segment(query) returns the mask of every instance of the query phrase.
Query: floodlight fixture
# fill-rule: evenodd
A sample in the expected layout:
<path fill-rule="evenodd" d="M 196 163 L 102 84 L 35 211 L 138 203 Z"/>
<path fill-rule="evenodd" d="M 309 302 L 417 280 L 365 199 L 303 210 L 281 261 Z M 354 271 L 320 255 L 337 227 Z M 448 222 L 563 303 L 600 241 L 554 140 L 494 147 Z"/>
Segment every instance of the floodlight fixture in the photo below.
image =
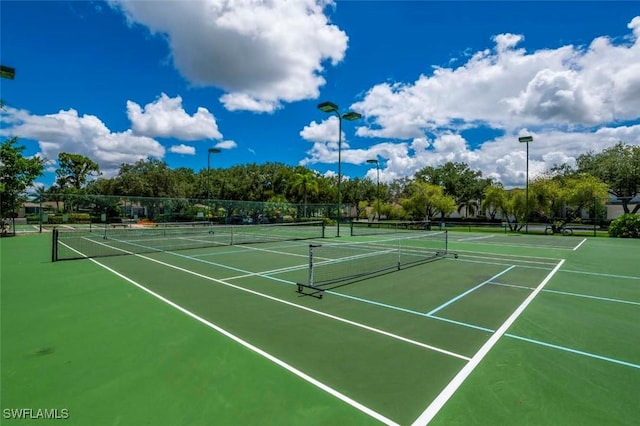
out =
<path fill-rule="evenodd" d="M 322 111 L 327 113 L 332 112 L 337 112 L 339 107 L 335 104 L 331 102 L 323 102 L 319 104 L 318 104 L 317 108 Z"/>
<path fill-rule="evenodd" d="M 362 118 L 362 115 L 356 112 L 350 111 L 342 115 L 342 119 L 343 118 L 350 121 L 358 120 L 358 119 Z"/>
<path fill-rule="evenodd" d="M 0 65 L 0 77 L 10 79 L 14 79 L 15 77 L 15 68 L 10 67 L 2 65 Z"/>
<path fill-rule="evenodd" d="M 362 115 L 356 112 L 350 111 L 343 114 L 340 113 L 338 105 L 328 101 L 316 105 L 318 109 L 326 113 L 333 113 L 337 116 L 339 121 L 338 136 L 338 203 L 337 233 L 338 238 L 340 235 L 340 223 L 342 206 L 341 183 L 342 178 L 341 167 L 341 154 L 342 132 L 342 119 L 353 121 L 362 118 Z"/>

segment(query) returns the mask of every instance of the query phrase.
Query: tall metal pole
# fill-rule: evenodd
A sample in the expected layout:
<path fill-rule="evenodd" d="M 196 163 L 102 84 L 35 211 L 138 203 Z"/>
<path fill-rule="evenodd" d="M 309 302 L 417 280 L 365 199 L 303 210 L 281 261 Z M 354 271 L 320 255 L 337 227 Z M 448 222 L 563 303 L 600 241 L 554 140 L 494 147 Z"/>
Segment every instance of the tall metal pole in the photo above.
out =
<path fill-rule="evenodd" d="M 341 213 L 342 206 L 341 183 L 341 139 L 342 141 L 341 134 L 341 128 L 342 118 L 339 112 L 337 115 L 339 120 L 339 124 L 338 153 L 338 181 L 337 185 L 338 193 L 338 206 L 337 229 L 337 236 L 340 237 L 340 223 L 342 214 Z"/>
<path fill-rule="evenodd" d="M 208 150 L 207 163 L 207 198 L 206 202 L 207 206 L 209 204 L 210 196 L 210 180 L 211 182 L 210 173 L 210 158 L 211 154 L 219 153 L 222 151 L 218 148 L 209 148 Z M 211 213 L 208 207 L 208 215 L 212 214 Z"/>
<path fill-rule="evenodd" d="M 533 141 L 533 136 L 523 136 L 518 138 L 519 143 L 526 143 L 526 189 L 525 198 L 526 196 L 525 205 L 525 233 L 528 233 L 529 209 L 529 143 Z"/>
<path fill-rule="evenodd" d="M 381 218 L 380 201 L 380 188 L 379 169 L 379 162 L 376 161 L 377 175 L 377 199 L 378 197 L 377 204 L 378 216 L 378 220 L 379 222 Z"/>
<path fill-rule="evenodd" d="M 370 159 L 365 161 L 370 164 L 376 164 L 377 176 L 377 203 L 378 217 L 378 221 L 380 221 L 380 189 L 379 168 L 379 163 L 378 159 Z"/>
<path fill-rule="evenodd" d="M 210 155 L 213 154 L 219 153 L 222 151 L 218 148 L 209 148 L 208 150 L 207 163 L 207 200 L 209 200 L 210 196 Z"/>
<path fill-rule="evenodd" d="M 340 237 L 340 224 L 342 204 L 341 183 L 342 174 L 341 171 L 341 146 L 342 138 L 341 134 L 342 118 L 352 121 L 359 119 L 363 116 L 356 112 L 351 111 L 341 114 L 337 105 L 331 102 L 323 102 L 317 105 L 319 110 L 328 113 L 333 113 L 338 117 L 339 121 L 338 156 L 338 207 L 337 230 L 337 237 Z"/>
<path fill-rule="evenodd" d="M 526 191 L 525 214 L 525 233 L 529 234 L 528 233 L 529 210 L 529 144 L 527 141 L 526 146 Z"/>

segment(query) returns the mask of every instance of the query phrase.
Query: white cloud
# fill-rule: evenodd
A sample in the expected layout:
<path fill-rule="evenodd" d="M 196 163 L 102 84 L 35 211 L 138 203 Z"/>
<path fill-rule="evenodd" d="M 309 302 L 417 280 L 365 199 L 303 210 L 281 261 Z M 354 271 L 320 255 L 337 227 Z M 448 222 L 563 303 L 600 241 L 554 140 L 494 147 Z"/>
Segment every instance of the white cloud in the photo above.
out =
<path fill-rule="evenodd" d="M 324 62 L 328 60 L 335 65 L 343 59 L 348 39 L 344 32 L 328 21 L 323 9 L 336 5 L 330 0 L 263 1 L 255 0 L 239 0 L 235 1 L 211 0 L 192 2 L 164 2 L 112 0 L 111 4 L 123 12 L 130 22 L 146 26 L 151 33 L 165 35 L 170 47 L 174 65 L 189 81 L 197 85 L 218 87 L 228 92 L 219 99 L 230 110 L 247 110 L 270 113 L 280 107 L 281 103 L 316 98 L 325 81 L 322 75 Z"/>
<path fill-rule="evenodd" d="M 186 155 L 195 155 L 196 152 L 195 147 L 186 145 L 185 144 L 182 144 L 178 145 L 174 145 L 169 148 L 169 151 L 173 153 L 181 154 Z"/>
<path fill-rule="evenodd" d="M 565 46 L 528 53 L 523 49 L 515 49 L 524 37 L 511 34 L 502 34 L 494 37 L 495 49 L 477 52 L 464 64 L 456 68 L 436 68 L 431 75 L 422 75 L 413 83 L 382 83 L 371 88 L 362 100 L 351 107 L 364 114 L 373 125 L 358 129 L 358 135 L 397 138 L 419 137 L 426 131 L 437 131 L 442 128 L 457 129 L 478 123 L 511 131 L 523 126 L 568 127 L 600 125 L 612 122 L 637 118 L 640 107 L 640 18 L 634 18 L 629 25 L 635 35 L 625 43 L 614 44 L 606 37 L 597 38 L 587 47 Z"/>
<path fill-rule="evenodd" d="M 337 116 L 330 116 L 330 117 L 319 123 L 312 121 L 309 125 L 304 127 L 300 134 L 301 137 L 306 140 L 316 142 L 328 142 L 337 145 L 338 143 L 338 130 L 339 124 Z M 341 134 L 342 141 L 344 142 L 345 138 L 344 130 Z"/>
<path fill-rule="evenodd" d="M 502 34 L 493 37 L 494 48 L 477 52 L 458 68 L 435 68 L 430 75 L 422 74 L 413 83 L 387 82 L 373 86 L 360 101 L 349 107 L 366 116 L 366 124 L 355 129 L 358 136 L 384 139 L 364 149 L 353 150 L 343 145 L 342 158 L 344 162 L 359 164 L 375 155 L 381 160 L 381 180 L 387 182 L 399 177 L 411 176 L 425 166 L 437 166 L 449 161 L 465 162 L 485 175 L 501 180 L 506 186 L 523 185 L 525 181 L 526 146 L 517 142 L 519 134 L 532 134 L 535 141 L 530 144 L 529 163 L 530 178 L 547 171 L 551 166 L 565 162 L 574 165 L 577 157 L 589 151 L 597 152 L 618 142 L 640 145 L 640 44 L 640 17 L 636 17 L 627 26 L 634 32 L 622 42 L 615 43 L 607 37 L 596 38 L 588 47 L 566 46 L 529 52 L 517 47 L 524 39 L 522 35 Z M 312 122 L 300 132 L 301 137 L 314 143 L 300 164 L 337 163 L 337 129 L 327 120 L 321 123 Z M 464 131 L 477 128 L 494 130 L 502 135 L 471 147 L 463 135 Z M 367 176 L 372 177 L 375 172 L 368 170 Z"/>
<path fill-rule="evenodd" d="M 229 149 L 233 149 L 237 147 L 237 143 L 235 141 L 231 140 L 227 140 L 219 142 L 215 146 L 216 148 L 228 150 Z"/>
<path fill-rule="evenodd" d="M 219 139 L 223 137 L 218 128 L 215 118 L 205 107 L 199 107 L 196 113 L 190 116 L 182 107 L 182 99 L 179 95 L 172 99 L 163 93 L 154 102 L 146 104 L 143 110 L 137 103 L 127 100 L 127 114 L 132 124 L 132 128 L 135 133 L 142 136 L 172 138 L 190 141 L 204 139 Z"/>
<path fill-rule="evenodd" d="M 4 136 L 15 136 L 38 141 L 42 156 L 50 160 L 55 160 L 60 152 L 70 152 L 87 156 L 98 163 L 104 175 L 108 176 L 115 174 L 122 163 L 131 163 L 149 156 L 160 158 L 164 157 L 165 149 L 161 144 L 152 138 L 136 135 L 130 129 L 123 132 L 111 132 L 98 117 L 91 115 L 79 115 L 75 109 L 62 110 L 55 114 L 39 115 L 32 115 L 27 111 L 7 107 L 1 114 L 2 122 L 9 125 L 0 129 L 0 134 Z"/>

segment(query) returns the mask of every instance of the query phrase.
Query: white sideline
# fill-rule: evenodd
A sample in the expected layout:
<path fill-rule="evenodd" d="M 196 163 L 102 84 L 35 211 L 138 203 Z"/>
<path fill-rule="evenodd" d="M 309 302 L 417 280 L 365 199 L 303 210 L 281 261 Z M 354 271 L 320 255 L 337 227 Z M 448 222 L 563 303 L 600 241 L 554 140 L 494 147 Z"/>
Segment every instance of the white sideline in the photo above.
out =
<path fill-rule="evenodd" d="M 327 313 L 272 296 L 247 288 L 233 284 L 221 279 L 217 279 L 197 272 L 139 254 L 122 249 L 108 246 L 98 241 L 91 240 L 91 242 L 121 251 L 161 265 L 229 287 L 248 293 L 255 295 L 305 311 L 309 312 L 360 328 L 430 350 L 467 361 L 470 359 L 463 355 L 407 338 L 373 327 L 354 321 Z M 170 254 L 182 257 L 181 255 L 173 252 L 165 252 Z M 72 250 L 86 257 L 77 251 L 73 249 Z M 240 271 L 243 271 L 236 268 L 230 268 Z M 193 260 L 200 261 L 198 258 Z M 60 243 L 68 247 L 66 244 Z"/>
<path fill-rule="evenodd" d="M 588 240 L 586 238 L 582 240 L 577 246 L 573 248 L 573 251 L 577 251 L 580 247 L 581 246 Z"/>
<path fill-rule="evenodd" d="M 391 426 L 399 426 L 397 423 L 363 405 L 334 389 L 299 370 L 289 364 L 240 338 L 220 327 L 195 314 L 138 283 L 132 279 L 97 261 L 89 257 L 90 261 L 105 269 L 172 307 L 203 324 L 215 330 L 225 336 L 240 344 L 246 348 L 258 354 L 324 391 L 379 421 L 384 424 Z M 67 247 L 81 255 L 83 254 L 68 246 Z"/>
<path fill-rule="evenodd" d="M 418 426 L 427 425 L 436 415 L 486 355 L 489 351 L 506 332 L 524 310 L 550 280 L 560 268 L 565 261 L 563 258 L 536 288 L 489 339 L 432 402 L 422 414 L 413 422 L 412 426 Z"/>

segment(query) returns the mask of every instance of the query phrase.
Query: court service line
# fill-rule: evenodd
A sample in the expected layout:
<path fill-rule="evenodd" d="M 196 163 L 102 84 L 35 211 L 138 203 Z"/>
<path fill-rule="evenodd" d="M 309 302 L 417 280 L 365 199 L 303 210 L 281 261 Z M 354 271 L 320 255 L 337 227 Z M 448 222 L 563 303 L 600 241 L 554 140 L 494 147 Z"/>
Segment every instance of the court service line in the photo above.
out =
<path fill-rule="evenodd" d="M 456 252 L 468 254 L 469 253 L 474 255 L 470 257 L 487 258 L 491 258 L 487 255 L 491 255 L 508 258 L 525 259 L 521 261 L 524 262 L 531 261 L 528 259 L 535 259 L 550 262 L 552 262 L 554 267 L 558 259 L 556 258 L 538 256 L 522 255 L 518 255 L 499 253 L 492 253 L 482 252 L 470 250 L 456 250 Z"/>
<path fill-rule="evenodd" d="M 585 271 L 573 270 L 567 270 L 563 269 L 563 270 L 559 272 L 573 273 L 578 274 L 589 275 L 600 276 L 608 278 L 618 278 L 625 279 L 640 280 L 640 277 L 636 276 L 629 276 L 613 274 L 601 273 Z"/>
<path fill-rule="evenodd" d="M 516 335 L 509 333 L 505 333 L 503 336 L 551 348 L 599 360 L 630 367 L 640 369 L 640 365 L 625 361 L 575 349 L 525 337 Z M 435 316 L 431 316 L 430 318 L 459 325 L 465 327 L 481 330 L 491 333 L 495 332 L 495 330 L 490 329 L 463 322 Z"/>
<path fill-rule="evenodd" d="M 453 240 L 456 242 L 463 242 L 468 241 L 485 239 L 494 238 L 494 235 L 487 235 L 489 236 L 484 236 L 465 238 Z"/>
<path fill-rule="evenodd" d="M 620 360 L 599 355 L 574 349 L 562 346 L 555 345 L 553 344 L 519 336 L 508 333 L 506 333 L 505 336 L 511 338 L 547 347 L 588 357 L 612 363 L 630 367 L 640 369 L 640 365 Z"/>
<path fill-rule="evenodd" d="M 140 258 L 201 278 L 248 293 L 258 296 L 318 315 L 351 325 L 360 328 L 417 346 L 453 357 L 468 361 L 469 357 L 407 338 L 373 327 L 320 311 L 256 291 L 205 275 L 140 254 L 129 252 L 123 249 L 117 249 Z M 188 256 L 184 256 L 171 252 L 165 252 L 177 256 L 189 258 Z M 102 242 L 95 241 L 96 244 L 103 244 Z"/>
<path fill-rule="evenodd" d="M 620 299 L 610 298 L 606 297 L 589 295 L 577 293 L 545 289 L 542 293 L 551 293 L 576 297 L 592 299 L 602 301 L 618 303 L 635 305 L 640 306 L 640 302 L 637 302 Z M 534 290 L 534 288 L 518 285 L 508 284 L 497 282 L 491 282 L 490 284 L 494 285 L 525 289 L 528 290 Z"/>
<path fill-rule="evenodd" d="M 479 364 L 491 349 L 506 332 L 506 331 L 515 321 L 561 267 L 565 261 L 563 258 L 556 266 L 544 279 L 536 288 L 509 317 L 488 340 L 462 369 L 418 418 L 413 422 L 413 426 L 420 426 L 428 424 L 436 415 L 472 372 Z"/>
<path fill-rule="evenodd" d="M 429 316 L 432 315 L 441 310 L 460 299 L 465 296 L 487 284 L 516 267 L 516 265 L 511 265 L 511 266 L 499 273 L 481 283 L 476 286 L 453 298 L 430 311 L 425 315 Z"/>
<path fill-rule="evenodd" d="M 217 279 L 174 265 L 139 254 L 134 255 L 152 262 L 196 276 L 245 292 L 255 295 L 299 309 L 354 326 L 408 343 L 427 349 L 461 359 L 469 361 L 468 357 L 420 342 L 410 339 L 373 327 L 320 311 L 294 303 L 250 289 L 236 285 Z"/>
<path fill-rule="evenodd" d="M 476 263 L 480 264 L 491 265 L 506 266 L 513 265 L 513 262 L 492 262 L 477 260 L 466 259 L 462 258 L 455 259 L 455 261 L 459 262 Z M 523 265 L 518 264 L 517 266 L 521 268 L 534 269 L 544 270 L 548 271 L 552 269 L 552 267 L 535 266 Z"/>
<path fill-rule="evenodd" d="M 169 254 L 187 259 L 206 264 L 232 270 L 244 274 L 225 278 L 220 280 L 231 280 L 255 276 L 273 279 L 277 281 L 283 281 L 292 284 L 296 284 L 293 282 L 276 278 L 266 274 L 272 274 L 288 272 L 304 269 L 308 267 L 308 263 L 259 272 L 255 273 L 250 271 L 214 262 L 209 261 L 196 257 L 168 251 L 170 252 L 163 252 Z M 282 254 L 288 254 L 284 252 L 279 252 Z M 246 254 L 246 251 L 241 252 Z"/>
<path fill-rule="evenodd" d="M 502 246 L 520 247 L 527 248 L 544 249 L 567 250 L 573 250 L 573 248 L 557 246 L 549 245 L 522 244 L 511 243 L 497 242 L 493 243 L 485 242 L 478 242 L 473 241 L 469 242 L 465 242 L 465 244 L 473 244 L 480 245 L 497 246 L 495 245 Z"/>
<path fill-rule="evenodd" d="M 585 237 L 577 246 L 573 248 L 573 251 L 577 251 L 587 240 Z"/>
<path fill-rule="evenodd" d="M 369 408 L 305 373 L 282 360 L 239 337 L 219 326 L 203 318 L 140 284 L 134 280 L 90 257 L 89 260 L 163 302 L 201 323 L 227 337 L 239 344 L 263 357 L 322 390 L 370 416 L 387 425 L 394 426 L 399 424 Z M 84 256 L 83 254 L 68 246 L 66 247 Z"/>

